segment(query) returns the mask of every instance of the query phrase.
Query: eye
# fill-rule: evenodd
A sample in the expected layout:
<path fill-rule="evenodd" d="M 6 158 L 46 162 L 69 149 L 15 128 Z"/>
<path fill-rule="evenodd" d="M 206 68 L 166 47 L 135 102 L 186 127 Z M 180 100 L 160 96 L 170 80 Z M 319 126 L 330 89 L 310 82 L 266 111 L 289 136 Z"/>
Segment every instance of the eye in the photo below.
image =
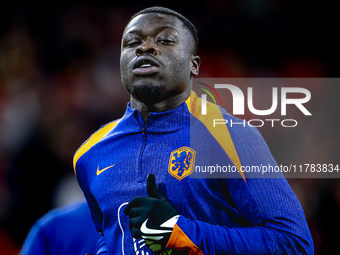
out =
<path fill-rule="evenodd" d="M 138 39 L 134 39 L 127 41 L 126 46 L 127 46 L 131 47 L 139 44 L 142 42 Z"/>
<path fill-rule="evenodd" d="M 164 45 L 171 45 L 175 44 L 175 41 L 174 40 L 166 39 L 159 39 L 156 41 Z"/>
<path fill-rule="evenodd" d="M 124 39 L 123 41 L 124 43 L 124 47 L 133 47 L 141 43 L 141 38 L 138 36 L 134 34 L 127 34 Z"/>

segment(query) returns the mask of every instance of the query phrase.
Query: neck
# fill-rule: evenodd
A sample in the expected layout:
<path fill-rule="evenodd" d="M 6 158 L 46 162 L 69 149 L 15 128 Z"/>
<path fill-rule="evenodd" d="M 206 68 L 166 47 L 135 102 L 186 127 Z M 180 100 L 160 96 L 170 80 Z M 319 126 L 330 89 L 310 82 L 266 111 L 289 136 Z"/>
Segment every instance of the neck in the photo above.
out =
<path fill-rule="evenodd" d="M 183 103 L 184 103 L 189 96 L 191 91 L 191 87 L 189 86 L 188 86 L 185 91 L 182 92 L 162 101 L 157 102 L 151 105 L 145 103 L 140 101 L 132 96 L 131 97 L 130 101 L 130 105 L 132 109 L 137 109 L 141 114 L 145 123 L 146 123 L 148 117 L 151 112 L 162 112 L 174 109 L 178 107 Z"/>

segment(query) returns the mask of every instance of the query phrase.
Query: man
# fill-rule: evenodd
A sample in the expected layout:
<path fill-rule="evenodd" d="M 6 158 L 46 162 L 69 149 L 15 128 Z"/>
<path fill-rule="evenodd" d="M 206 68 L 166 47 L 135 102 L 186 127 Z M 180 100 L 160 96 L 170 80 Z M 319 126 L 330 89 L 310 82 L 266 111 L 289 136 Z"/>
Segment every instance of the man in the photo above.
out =
<path fill-rule="evenodd" d="M 222 109 L 210 103 L 207 108 L 210 115 L 200 116 L 201 101 L 191 90 L 193 76 L 198 75 L 201 60 L 196 54 L 198 40 L 195 28 L 186 18 L 174 11 L 159 7 L 153 7 L 144 10 L 133 16 L 123 32 L 121 51 L 121 75 L 124 86 L 131 95 L 131 100 L 123 117 L 104 126 L 95 133 L 79 148 L 74 157 L 74 167 L 78 181 L 88 201 L 96 227 L 100 234 L 96 254 L 313 254 L 313 246 L 311 236 L 300 204 L 282 175 L 272 175 L 261 178 L 241 172 L 241 167 L 264 164 L 277 165 L 259 132 L 253 128 L 243 127 L 228 128 L 224 126 L 213 130 L 210 116 L 237 120 Z M 204 178 L 193 171 L 195 166 L 211 165 L 216 164 L 238 168 L 233 172 L 223 178 Z"/>

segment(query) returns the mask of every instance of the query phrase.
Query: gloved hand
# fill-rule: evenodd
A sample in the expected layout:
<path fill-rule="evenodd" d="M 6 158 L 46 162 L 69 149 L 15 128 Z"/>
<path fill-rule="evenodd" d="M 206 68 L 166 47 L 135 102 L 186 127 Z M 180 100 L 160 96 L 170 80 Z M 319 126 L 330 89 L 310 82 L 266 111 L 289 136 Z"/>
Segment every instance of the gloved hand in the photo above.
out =
<path fill-rule="evenodd" d="M 156 243 L 161 245 L 163 250 L 168 241 L 174 226 L 178 220 L 179 214 L 175 208 L 170 203 L 160 192 L 157 188 L 155 182 L 155 177 L 153 174 L 149 174 L 147 180 L 147 192 L 149 197 L 137 197 L 130 201 L 124 211 L 125 214 L 130 216 L 130 222 L 129 226 L 133 237 L 137 239 L 142 238 L 146 240 L 146 244 L 151 244 Z"/>

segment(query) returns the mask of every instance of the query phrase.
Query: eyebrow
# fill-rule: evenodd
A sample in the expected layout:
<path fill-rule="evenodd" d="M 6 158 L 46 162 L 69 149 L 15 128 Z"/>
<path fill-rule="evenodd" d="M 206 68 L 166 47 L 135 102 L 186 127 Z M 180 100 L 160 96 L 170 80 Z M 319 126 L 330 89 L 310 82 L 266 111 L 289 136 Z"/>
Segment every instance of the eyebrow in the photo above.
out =
<path fill-rule="evenodd" d="M 176 30 L 175 29 L 175 28 L 167 26 L 160 26 L 162 27 L 158 27 L 154 30 L 157 32 L 160 32 L 166 29 Z M 124 36 L 128 34 L 141 34 L 143 31 L 140 29 L 133 29 L 131 30 L 126 33 L 125 34 Z"/>

